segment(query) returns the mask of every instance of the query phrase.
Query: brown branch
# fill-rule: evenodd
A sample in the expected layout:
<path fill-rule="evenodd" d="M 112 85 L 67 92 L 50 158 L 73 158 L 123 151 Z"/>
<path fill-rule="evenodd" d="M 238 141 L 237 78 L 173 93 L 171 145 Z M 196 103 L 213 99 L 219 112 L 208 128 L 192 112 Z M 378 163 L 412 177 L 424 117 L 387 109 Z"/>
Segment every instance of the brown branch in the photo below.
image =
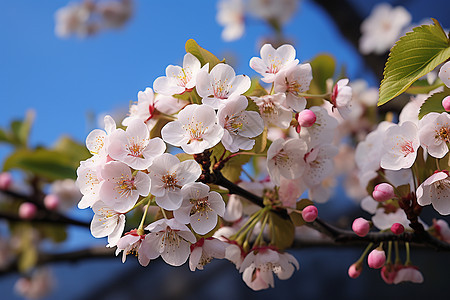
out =
<path fill-rule="evenodd" d="M 37 261 L 36 266 L 39 266 L 51 263 L 55 263 L 66 262 L 75 263 L 81 260 L 93 259 L 106 258 L 115 258 L 114 253 L 115 249 L 103 247 L 94 247 L 70 252 L 60 253 L 40 253 Z M 8 265 L 0 269 L 0 277 L 7 274 L 15 272 L 19 272 L 18 263 L 17 261 L 13 261 Z"/>

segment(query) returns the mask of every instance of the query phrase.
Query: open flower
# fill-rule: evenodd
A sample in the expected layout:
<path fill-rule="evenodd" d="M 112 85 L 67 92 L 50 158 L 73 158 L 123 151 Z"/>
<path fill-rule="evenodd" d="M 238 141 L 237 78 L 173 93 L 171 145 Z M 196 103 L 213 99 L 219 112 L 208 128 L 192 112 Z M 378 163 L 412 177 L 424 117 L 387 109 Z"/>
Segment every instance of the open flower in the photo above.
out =
<path fill-rule="evenodd" d="M 78 204 L 78 208 L 83 209 L 88 207 L 92 207 L 94 203 L 100 199 L 100 190 L 103 180 L 101 175 L 101 171 L 103 167 L 106 163 L 106 156 L 94 156 L 84 161 L 80 162 L 80 165 L 77 169 L 77 177 L 76 184 L 83 196 Z"/>
<path fill-rule="evenodd" d="M 130 168 L 124 163 L 115 161 L 111 161 L 105 165 L 101 173 L 104 181 L 100 189 L 100 197 L 105 203 L 107 205 L 118 212 L 126 212 L 134 206 L 138 199 L 140 194 L 142 196 L 148 196 L 150 189 L 150 179 L 148 175 L 140 171 L 133 175 Z"/>
<path fill-rule="evenodd" d="M 266 247 L 264 248 L 259 248 L 249 253 L 245 258 L 240 267 L 240 272 L 243 273 L 243 280 L 248 286 L 254 290 L 258 290 L 267 289 L 269 286 L 274 288 L 274 283 L 273 272 L 277 275 L 280 280 L 285 280 L 291 277 L 295 269 L 299 267 L 298 261 L 291 255 L 287 253 L 281 253 Z"/>
<path fill-rule="evenodd" d="M 213 108 L 209 106 L 192 104 L 185 107 L 178 115 L 178 120 L 169 123 L 164 126 L 161 131 L 161 134 L 164 141 L 175 146 L 181 147 L 183 151 L 189 154 L 196 154 L 212 147 L 219 143 L 223 135 L 223 129 L 220 125 L 216 124 L 217 117 Z"/>
<path fill-rule="evenodd" d="M 422 148 L 423 147 L 427 150 L 430 155 L 436 158 L 442 158 L 447 154 L 449 150 L 448 145 L 450 142 L 450 114 L 444 112 L 440 114 L 432 112 L 424 116 L 419 122 L 419 137 Z"/>
<path fill-rule="evenodd" d="M 230 66 L 224 63 L 220 63 L 213 67 L 210 73 L 205 69 L 200 72 L 197 77 L 197 85 L 196 89 L 199 95 L 203 98 L 202 103 L 210 106 L 217 110 L 221 104 L 233 94 L 237 94 L 239 95 L 244 93 L 251 87 L 251 81 L 249 77 L 245 75 L 240 75 L 236 76 L 234 69 Z"/>
<path fill-rule="evenodd" d="M 201 68 L 201 63 L 195 56 L 190 53 L 186 53 L 183 60 L 183 67 L 178 66 L 170 65 L 166 68 L 166 76 L 159 77 L 155 80 L 153 85 L 155 92 L 160 93 L 164 95 L 168 95 L 181 94 L 194 88 L 196 84 L 197 75 Z M 205 65 L 207 70 L 208 66 L 209 65 Z"/>
<path fill-rule="evenodd" d="M 123 232 L 125 225 L 125 215 L 122 213 L 120 213 L 109 207 L 102 201 L 99 201 L 94 204 L 92 208 L 94 212 L 94 216 L 90 227 L 92 235 L 97 238 L 108 236 L 108 246 L 111 247 L 115 246 L 119 240 Z"/>
<path fill-rule="evenodd" d="M 380 164 L 382 168 L 390 170 L 399 170 L 403 168 L 410 168 L 413 164 L 416 158 L 419 145 L 418 128 L 414 123 L 407 121 L 400 125 L 393 125 L 387 129 L 383 140 L 384 154 L 381 158 L 381 162 Z"/>
<path fill-rule="evenodd" d="M 287 106 L 299 113 L 301 111 L 306 108 L 306 99 L 299 94 L 303 93 L 308 91 L 312 78 L 312 72 L 311 65 L 309 63 L 305 64 L 294 65 L 289 68 L 285 68 L 276 75 L 274 83 L 274 90 L 276 94 L 282 92 L 286 93 L 286 102 Z"/>
<path fill-rule="evenodd" d="M 209 186 L 203 183 L 197 182 L 193 182 L 187 184 L 182 187 L 181 192 L 183 196 L 183 201 L 180 208 L 174 211 L 174 216 L 178 222 L 185 224 L 191 224 L 193 230 L 197 233 L 201 235 L 207 234 L 209 232 L 217 226 L 217 215 L 223 216 L 225 211 L 225 204 L 220 194 L 214 191 L 210 192 Z"/>
<path fill-rule="evenodd" d="M 424 181 L 417 189 L 417 201 L 419 205 L 423 206 L 427 205 L 432 204 L 434 209 L 442 215 L 446 215 L 450 214 L 450 177 L 448 171 L 445 170 L 443 171 L 436 172 Z"/>
<path fill-rule="evenodd" d="M 285 141 L 282 139 L 276 139 L 270 146 L 267 153 L 267 169 L 271 179 L 274 184 L 279 186 L 280 184 L 281 176 L 288 179 L 292 179 L 299 178 L 303 174 L 306 164 L 304 159 L 307 149 L 306 143 L 300 139 L 290 139 Z"/>
<path fill-rule="evenodd" d="M 238 95 L 234 95 L 229 98 L 227 102 L 219 108 L 217 116 L 219 125 L 224 128 L 224 133 L 222 139 L 222 144 L 224 145 L 225 149 L 231 152 L 237 152 L 239 149 L 248 150 L 252 149 L 255 142 L 252 138 L 262 134 L 264 127 L 264 122 L 258 112 L 245 110 L 248 105 L 248 99 L 244 96 Z"/>
<path fill-rule="evenodd" d="M 109 155 L 114 159 L 125 163 L 134 169 L 139 170 L 147 169 L 152 163 L 154 158 L 162 154 L 166 149 L 165 143 L 159 138 L 149 139 L 150 134 L 148 128 L 143 121 L 139 119 L 136 119 L 131 121 L 126 131 L 119 129 L 114 132 L 110 137 L 110 143 L 108 149 Z"/>
<path fill-rule="evenodd" d="M 175 156 L 169 153 L 165 153 L 155 159 L 151 167 L 149 176 L 151 180 L 151 194 L 155 196 L 156 202 L 159 206 L 167 210 L 175 210 L 180 207 L 183 199 L 181 189 L 185 184 L 195 182 L 201 174 L 201 169 L 197 162 L 193 160 L 187 160 L 182 162 Z"/>
<path fill-rule="evenodd" d="M 222 0 L 218 2 L 217 9 L 218 9 L 216 17 L 217 22 L 224 27 L 221 35 L 223 40 L 228 41 L 233 41 L 241 38 L 243 34 L 245 29 L 244 16 L 244 4 L 242 0 Z"/>
<path fill-rule="evenodd" d="M 210 262 L 214 258 L 222 259 L 225 258 L 225 250 L 227 245 L 228 244 L 218 239 L 213 237 L 208 238 L 202 238 L 194 244 L 191 245 L 191 252 L 189 260 L 189 266 L 191 271 L 195 271 L 197 269 L 203 270 L 204 266 Z"/>
<path fill-rule="evenodd" d="M 116 256 L 123 251 L 122 258 L 122 262 L 124 263 L 128 254 L 135 254 L 138 258 L 139 263 L 143 266 L 147 266 L 151 260 L 146 255 L 145 251 L 141 251 L 142 242 L 144 241 L 146 235 L 139 235 L 136 229 L 126 233 L 123 237 L 121 237 L 117 244 Z"/>
<path fill-rule="evenodd" d="M 252 97 L 252 100 L 258 105 L 260 112 L 261 116 L 264 121 L 266 126 L 273 125 L 285 129 L 289 128 L 290 124 L 292 120 L 292 111 L 285 106 L 286 101 L 286 97 L 285 93 L 279 93 L 272 95 L 267 95 L 260 97 Z"/>
<path fill-rule="evenodd" d="M 111 116 L 107 115 L 104 118 L 105 127 L 105 131 L 99 129 L 95 129 L 89 133 L 86 139 L 86 145 L 91 154 L 96 155 L 107 156 L 107 149 L 109 142 L 108 136 L 112 134 L 116 129 L 116 124 L 114 120 Z"/>
<path fill-rule="evenodd" d="M 152 223 L 145 228 L 147 230 L 151 232 L 146 235 L 140 250 L 150 259 L 154 259 L 161 256 L 164 261 L 170 265 L 175 266 L 180 266 L 186 262 L 190 253 L 190 244 L 195 243 L 196 239 L 194 235 L 187 226 L 178 222 L 174 219 L 162 219 Z"/>
<path fill-rule="evenodd" d="M 446 62 L 440 69 L 440 70 L 438 74 L 439 77 L 446 86 L 450 88 L 450 62 Z"/>
<path fill-rule="evenodd" d="M 333 90 L 331 96 L 331 101 L 333 105 L 333 108 L 336 108 L 341 116 L 346 120 L 350 114 L 350 102 L 352 99 L 352 87 L 348 86 L 349 80 L 345 78 L 340 80 L 334 85 Z"/>
<path fill-rule="evenodd" d="M 251 58 L 250 63 L 250 67 L 263 76 L 262 81 L 268 83 L 272 83 L 275 79 L 275 75 L 285 68 L 297 65 L 299 61 L 295 59 L 296 53 L 295 48 L 291 45 L 286 44 L 274 49 L 272 45 L 266 44 L 261 47 L 260 54 L 261 58 L 257 57 Z"/>

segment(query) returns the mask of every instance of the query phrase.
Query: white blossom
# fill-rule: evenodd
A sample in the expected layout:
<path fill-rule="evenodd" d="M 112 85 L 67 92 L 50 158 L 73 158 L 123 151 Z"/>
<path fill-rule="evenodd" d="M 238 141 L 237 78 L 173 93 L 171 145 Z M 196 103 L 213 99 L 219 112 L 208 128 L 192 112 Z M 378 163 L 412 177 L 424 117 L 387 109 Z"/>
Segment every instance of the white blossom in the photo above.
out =
<path fill-rule="evenodd" d="M 417 189 L 417 201 L 419 205 L 423 206 L 427 205 L 432 204 L 434 209 L 442 215 L 446 215 L 450 214 L 450 179 L 448 171 L 439 171 L 441 172 L 436 172 L 424 181 Z"/>

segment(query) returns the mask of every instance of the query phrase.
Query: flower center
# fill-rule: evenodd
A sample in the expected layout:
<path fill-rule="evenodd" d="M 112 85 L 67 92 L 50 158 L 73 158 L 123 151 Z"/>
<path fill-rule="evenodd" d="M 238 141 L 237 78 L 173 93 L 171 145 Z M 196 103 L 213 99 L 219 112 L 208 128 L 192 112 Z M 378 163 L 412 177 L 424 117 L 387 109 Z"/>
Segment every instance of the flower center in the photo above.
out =
<path fill-rule="evenodd" d="M 230 132 L 236 135 L 242 130 L 243 126 L 243 121 L 240 115 L 233 114 L 232 116 L 227 116 L 226 115 L 224 128 Z"/>
<path fill-rule="evenodd" d="M 178 185 L 178 181 L 176 177 L 176 172 L 175 172 L 171 174 L 163 175 L 161 179 L 164 184 L 164 188 L 166 189 L 170 189 L 174 190 L 177 188 L 182 188 L 180 187 L 182 186 Z"/>
<path fill-rule="evenodd" d="M 203 122 L 199 122 L 192 119 L 187 125 L 183 125 L 183 129 L 189 134 L 190 138 L 189 142 L 187 143 L 189 144 L 194 141 L 202 141 L 203 139 L 202 137 L 208 128 L 207 126 L 205 127 L 203 126 Z"/>
<path fill-rule="evenodd" d="M 216 80 L 214 83 L 213 89 L 215 98 L 223 99 L 227 98 L 228 93 L 229 89 L 233 86 L 228 86 L 227 81 L 229 80 L 227 79 L 223 80 Z"/>
<path fill-rule="evenodd" d="M 121 177 L 116 183 L 115 190 L 123 197 L 128 197 L 131 193 L 132 191 L 137 189 L 134 182 L 134 178 L 133 176 L 130 180 L 128 177 L 121 176 Z"/>
<path fill-rule="evenodd" d="M 412 141 L 405 141 L 400 147 L 400 152 L 405 155 L 403 156 L 405 157 L 410 154 L 415 152 L 412 144 Z"/>
<path fill-rule="evenodd" d="M 191 209 L 190 215 L 192 215 L 198 212 L 202 217 L 204 213 L 205 214 L 207 219 L 208 219 L 208 213 L 213 211 L 210 206 L 209 202 L 208 201 L 208 197 L 203 197 L 205 198 L 195 199 L 190 199 L 190 203 L 193 205 Z M 200 218 L 198 218 L 198 221 L 200 221 Z"/>
<path fill-rule="evenodd" d="M 450 142 L 450 126 L 447 124 L 443 126 L 438 130 L 436 130 L 435 140 L 440 140 L 446 142 Z"/>
<path fill-rule="evenodd" d="M 138 157 L 143 158 L 142 152 L 145 148 L 144 142 L 142 139 L 141 141 L 137 143 L 134 140 L 130 143 L 131 144 L 126 146 L 128 151 L 128 156 Z"/>
<path fill-rule="evenodd" d="M 169 227 L 167 227 L 162 237 L 161 242 L 164 246 L 164 247 L 168 247 L 172 248 L 177 247 L 178 249 L 181 240 L 178 234 L 173 230 Z"/>
<path fill-rule="evenodd" d="M 175 77 L 177 81 L 177 84 L 182 87 L 185 87 L 192 77 L 192 72 L 187 68 L 182 68 L 181 71 Z"/>
<path fill-rule="evenodd" d="M 284 165 L 288 164 L 290 160 L 288 154 L 283 150 L 285 149 L 281 149 L 274 157 L 273 159 L 275 160 L 275 165 Z"/>

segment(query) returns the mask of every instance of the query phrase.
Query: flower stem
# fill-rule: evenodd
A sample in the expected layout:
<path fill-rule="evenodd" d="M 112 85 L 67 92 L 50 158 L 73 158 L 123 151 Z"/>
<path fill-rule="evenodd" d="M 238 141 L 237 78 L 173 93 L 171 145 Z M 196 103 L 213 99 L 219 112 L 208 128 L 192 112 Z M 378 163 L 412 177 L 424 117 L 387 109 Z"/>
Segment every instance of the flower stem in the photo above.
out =
<path fill-rule="evenodd" d="M 370 250 L 373 246 L 373 243 L 372 242 L 368 244 L 368 245 L 356 263 L 362 263 Z"/>
<path fill-rule="evenodd" d="M 151 199 L 152 198 L 148 198 L 147 206 L 146 207 L 143 215 L 139 226 L 137 232 L 139 235 L 143 235 L 144 234 L 144 230 L 143 228 L 144 224 L 147 214 L 150 205 Z"/>
<path fill-rule="evenodd" d="M 399 253 L 398 241 L 394 241 L 395 251 L 395 256 L 396 256 L 395 260 L 395 264 L 401 264 L 401 261 Z"/>

